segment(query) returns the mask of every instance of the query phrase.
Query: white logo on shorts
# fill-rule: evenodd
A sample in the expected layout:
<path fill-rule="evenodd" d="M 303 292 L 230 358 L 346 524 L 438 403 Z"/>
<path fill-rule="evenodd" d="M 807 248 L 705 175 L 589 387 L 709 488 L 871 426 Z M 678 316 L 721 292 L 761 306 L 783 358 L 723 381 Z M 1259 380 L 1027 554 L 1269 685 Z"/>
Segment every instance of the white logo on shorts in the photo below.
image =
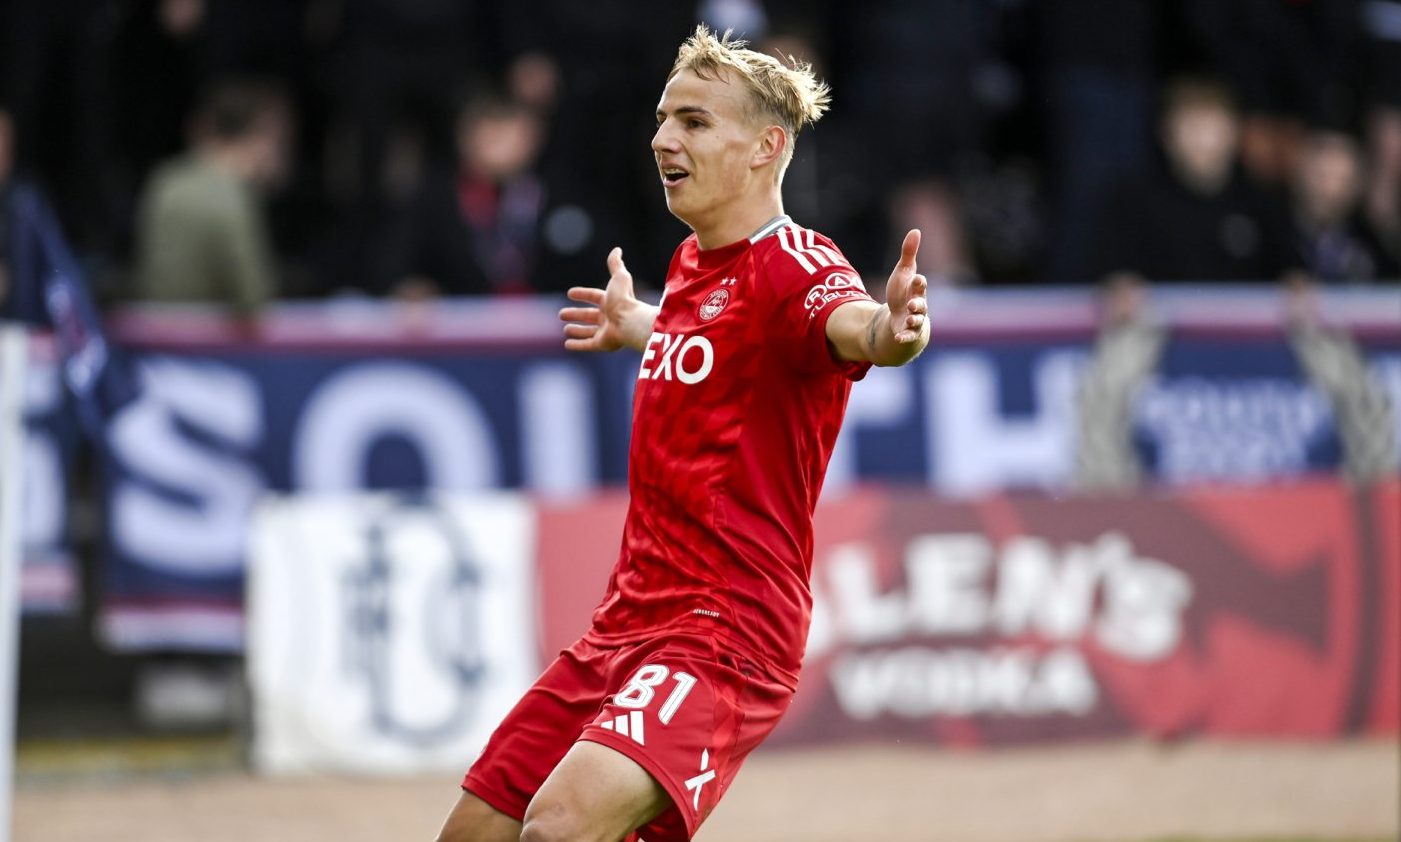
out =
<path fill-rule="evenodd" d="M 709 763 L 708 749 L 703 749 L 700 767 L 703 773 L 685 781 L 685 787 L 689 790 L 694 790 L 693 806 L 695 810 L 699 811 L 699 801 L 701 794 L 701 788 L 716 777 L 716 770 L 706 770 Z"/>
<path fill-rule="evenodd" d="M 640 745 L 645 745 L 643 712 L 639 711 L 633 711 L 627 714 L 619 715 L 615 719 L 601 723 L 599 727 L 614 731 L 623 736 L 628 737 Z"/>

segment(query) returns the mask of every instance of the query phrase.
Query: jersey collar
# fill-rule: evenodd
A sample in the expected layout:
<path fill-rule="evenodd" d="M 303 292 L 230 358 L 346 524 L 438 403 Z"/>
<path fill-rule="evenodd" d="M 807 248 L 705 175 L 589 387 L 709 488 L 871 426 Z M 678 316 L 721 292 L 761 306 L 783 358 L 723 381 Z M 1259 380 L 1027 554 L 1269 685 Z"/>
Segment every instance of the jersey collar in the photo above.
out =
<path fill-rule="evenodd" d="M 767 222 L 757 230 L 754 234 L 749 237 L 749 242 L 753 244 L 775 233 L 778 229 L 791 222 L 791 218 L 785 214 L 780 214 Z"/>

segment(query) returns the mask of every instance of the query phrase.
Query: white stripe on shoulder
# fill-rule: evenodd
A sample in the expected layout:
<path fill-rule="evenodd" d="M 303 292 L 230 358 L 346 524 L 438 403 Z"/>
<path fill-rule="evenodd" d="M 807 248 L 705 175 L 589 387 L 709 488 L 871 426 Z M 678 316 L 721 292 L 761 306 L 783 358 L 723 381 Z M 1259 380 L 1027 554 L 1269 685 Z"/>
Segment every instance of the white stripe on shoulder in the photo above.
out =
<path fill-rule="evenodd" d="M 833 263 L 823 252 L 813 247 L 813 231 L 795 225 L 790 228 L 796 246 L 801 251 L 813 262 L 824 267 L 829 266 Z"/>
<path fill-rule="evenodd" d="M 841 256 L 828 246 L 816 242 L 814 232 L 810 229 L 805 229 L 808 251 L 823 255 L 832 264 L 845 264 L 846 262 Z"/>
<path fill-rule="evenodd" d="M 786 225 L 778 229 L 777 234 L 781 248 L 796 260 L 798 264 L 810 274 L 816 273 L 817 269 L 804 253 L 795 247 L 793 240 L 795 226 Z"/>
<path fill-rule="evenodd" d="M 773 218 L 763 226 L 750 237 L 751 244 L 756 243 L 764 238 L 773 234 L 785 225 L 791 222 L 791 218 L 785 214 L 782 214 Z"/>

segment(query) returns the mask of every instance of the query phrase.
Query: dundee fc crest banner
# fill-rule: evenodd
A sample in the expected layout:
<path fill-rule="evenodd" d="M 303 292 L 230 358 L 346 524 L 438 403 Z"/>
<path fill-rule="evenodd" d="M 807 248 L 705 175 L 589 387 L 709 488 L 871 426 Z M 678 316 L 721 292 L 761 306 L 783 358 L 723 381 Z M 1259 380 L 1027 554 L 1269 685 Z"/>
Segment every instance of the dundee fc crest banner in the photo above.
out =
<path fill-rule="evenodd" d="M 525 500 L 504 495 L 430 497 L 383 494 L 271 499 L 254 516 L 248 596 L 248 667 L 253 700 L 255 765 L 264 772 L 414 773 L 461 770 L 483 747 L 492 730 L 538 673 L 534 636 L 534 518 Z"/>

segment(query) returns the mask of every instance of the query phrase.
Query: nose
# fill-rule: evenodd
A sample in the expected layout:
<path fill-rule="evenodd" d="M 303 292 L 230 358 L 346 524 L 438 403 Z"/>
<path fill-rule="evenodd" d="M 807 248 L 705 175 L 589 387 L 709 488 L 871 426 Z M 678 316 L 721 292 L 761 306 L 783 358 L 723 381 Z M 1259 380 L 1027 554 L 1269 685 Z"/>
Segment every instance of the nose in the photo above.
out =
<path fill-rule="evenodd" d="M 671 129 L 672 121 L 666 119 L 658 127 L 651 144 L 654 153 L 671 153 L 679 150 L 675 134 Z"/>

